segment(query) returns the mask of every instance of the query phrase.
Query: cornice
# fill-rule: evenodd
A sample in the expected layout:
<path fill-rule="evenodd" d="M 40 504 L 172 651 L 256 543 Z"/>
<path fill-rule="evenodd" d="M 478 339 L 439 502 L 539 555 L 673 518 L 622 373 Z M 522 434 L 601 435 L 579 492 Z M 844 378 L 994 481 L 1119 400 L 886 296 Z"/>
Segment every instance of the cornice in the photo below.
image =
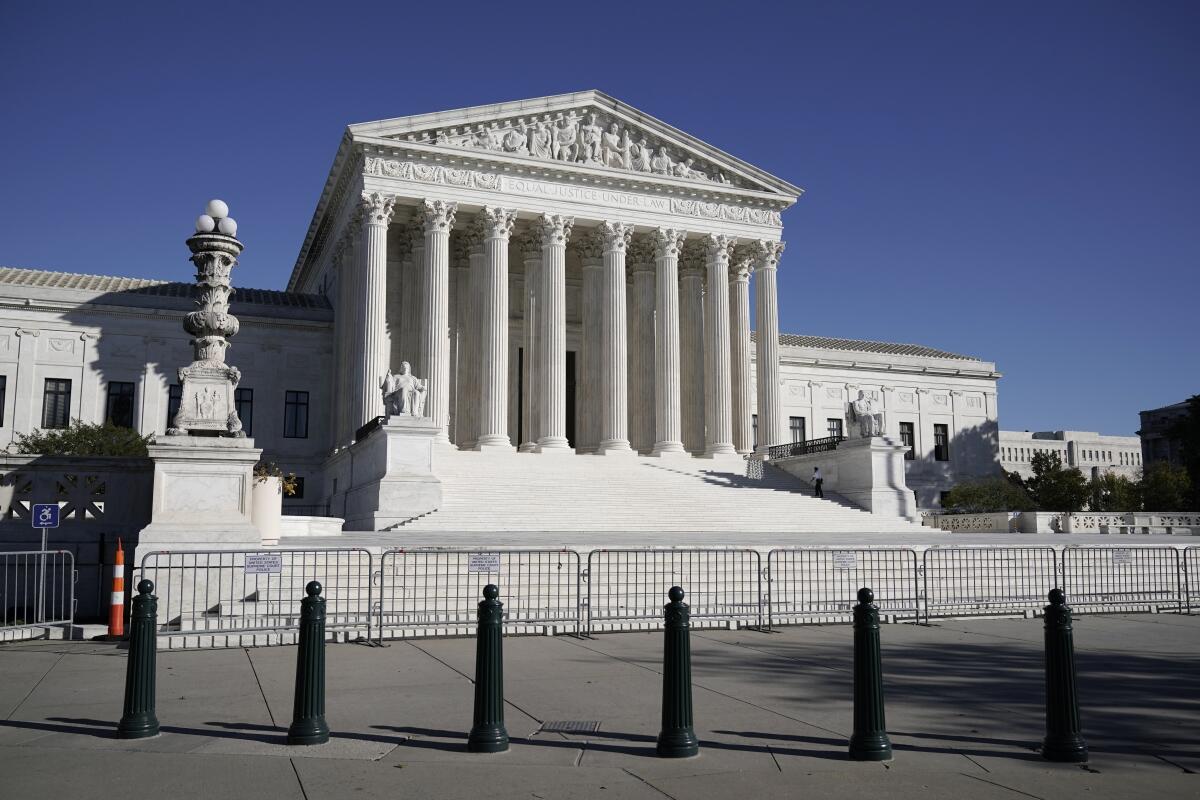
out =
<path fill-rule="evenodd" d="M 95 304 L 89 304 L 85 309 L 77 305 L 44 303 L 36 304 L 23 301 L 19 303 L 0 299 L 0 309 L 65 315 L 79 312 L 117 317 L 158 320 L 174 320 L 184 318 L 189 312 L 184 310 L 164 309 L 153 311 L 135 311 L 120 307 Z M 333 320 L 299 320 L 284 322 L 272 317 L 259 317 L 252 314 L 240 313 L 239 320 L 253 320 L 256 327 L 279 329 L 287 329 L 311 332 L 321 329 L 333 329 Z M 41 332 L 21 329 L 36 336 Z M 73 324 L 69 320 L 65 323 L 69 326 Z"/>
<path fill-rule="evenodd" d="M 1002 373 L 995 371 L 952 368 L 933 366 L 915 366 L 831 359 L 816 359 L 781 355 L 779 364 L 804 367 L 817 367 L 892 374 L 923 375 L 934 377 L 947 377 L 980 378 L 994 380 L 1003 377 Z"/>

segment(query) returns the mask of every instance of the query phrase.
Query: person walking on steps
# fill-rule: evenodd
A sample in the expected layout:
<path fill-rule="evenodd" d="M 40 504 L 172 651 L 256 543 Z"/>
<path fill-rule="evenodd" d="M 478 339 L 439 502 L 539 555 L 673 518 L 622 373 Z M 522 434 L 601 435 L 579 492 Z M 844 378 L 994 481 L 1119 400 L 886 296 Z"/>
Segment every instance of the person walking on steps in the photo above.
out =
<path fill-rule="evenodd" d="M 818 498 L 823 498 L 823 478 L 819 467 L 814 467 L 812 477 L 814 489 L 814 496 Z"/>

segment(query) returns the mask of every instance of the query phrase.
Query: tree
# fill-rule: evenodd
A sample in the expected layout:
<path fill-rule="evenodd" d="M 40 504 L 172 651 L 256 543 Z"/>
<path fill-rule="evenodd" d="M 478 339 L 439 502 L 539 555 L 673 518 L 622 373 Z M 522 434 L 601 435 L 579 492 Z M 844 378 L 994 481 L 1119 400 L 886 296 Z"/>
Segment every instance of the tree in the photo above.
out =
<path fill-rule="evenodd" d="M 117 426 L 107 422 L 103 424 L 89 424 L 75 418 L 67 429 L 36 430 L 28 434 L 18 434 L 13 447 L 17 455 L 115 456 L 146 457 L 149 436 L 143 437 L 131 428 Z"/>
<path fill-rule="evenodd" d="M 1193 486 L 1186 469 L 1163 462 L 1157 462 L 1146 467 L 1140 487 L 1145 511 L 1154 512 L 1188 511 L 1193 498 Z"/>
<path fill-rule="evenodd" d="M 1024 487 L 1039 510 L 1073 513 L 1082 510 L 1089 500 L 1090 494 L 1088 482 L 1081 471 L 1074 467 L 1064 468 L 1058 453 L 1034 453 L 1030 464 L 1035 475 L 1024 481 Z"/>
<path fill-rule="evenodd" d="M 943 501 L 942 506 L 951 513 L 990 513 L 1012 511 L 1026 511 L 1034 509 L 1034 504 L 1025 490 L 1008 478 L 994 477 L 958 484 L 949 491 Z"/>
<path fill-rule="evenodd" d="M 1181 443 L 1182 464 L 1190 479 L 1191 491 L 1188 500 L 1189 510 L 1200 508 L 1200 395 L 1193 395 L 1188 400 L 1188 414 L 1177 420 L 1171 427 L 1169 435 Z M 1165 509 L 1151 509 L 1147 510 L 1167 510 Z"/>
<path fill-rule="evenodd" d="M 1090 510 L 1101 512 L 1122 512 L 1139 511 L 1142 507 L 1141 489 L 1138 483 L 1123 475 L 1107 472 L 1091 482 L 1089 489 L 1091 497 L 1089 504 Z"/>

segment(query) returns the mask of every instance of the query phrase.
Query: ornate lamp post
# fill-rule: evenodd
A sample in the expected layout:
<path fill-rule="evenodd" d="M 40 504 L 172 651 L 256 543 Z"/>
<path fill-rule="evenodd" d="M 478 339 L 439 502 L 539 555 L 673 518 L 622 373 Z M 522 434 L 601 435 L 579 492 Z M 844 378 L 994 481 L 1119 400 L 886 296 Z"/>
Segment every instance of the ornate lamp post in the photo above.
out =
<path fill-rule="evenodd" d="M 236 237 L 237 225 L 224 201 L 214 199 L 207 204 L 206 212 L 198 217 L 195 234 L 185 242 L 192 253 L 191 260 L 195 265 L 199 308 L 185 316 L 184 328 L 193 338 L 194 362 L 177 371 L 182 386 L 180 406 L 167 434 L 245 437 L 236 409 L 234 393 L 241 376 L 238 368 L 225 364 L 225 351 L 229 344 L 228 339 L 239 331 L 239 321 L 229 313 L 230 275 L 244 246 Z"/>

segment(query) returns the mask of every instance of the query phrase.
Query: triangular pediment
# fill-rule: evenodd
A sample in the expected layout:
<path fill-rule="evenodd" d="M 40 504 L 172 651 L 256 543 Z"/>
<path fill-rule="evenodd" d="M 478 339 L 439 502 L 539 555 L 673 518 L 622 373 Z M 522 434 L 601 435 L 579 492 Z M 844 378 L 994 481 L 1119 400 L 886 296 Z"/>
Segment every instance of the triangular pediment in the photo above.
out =
<path fill-rule="evenodd" d="M 603 93 L 590 91 L 467 108 L 351 125 L 348 132 L 356 139 L 385 139 L 460 152 L 469 150 L 472 156 L 512 158 L 565 167 L 612 170 L 634 178 L 680 180 L 714 189 L 740 189 L 777 194 L 794 200 L 802 190 Z"/>

